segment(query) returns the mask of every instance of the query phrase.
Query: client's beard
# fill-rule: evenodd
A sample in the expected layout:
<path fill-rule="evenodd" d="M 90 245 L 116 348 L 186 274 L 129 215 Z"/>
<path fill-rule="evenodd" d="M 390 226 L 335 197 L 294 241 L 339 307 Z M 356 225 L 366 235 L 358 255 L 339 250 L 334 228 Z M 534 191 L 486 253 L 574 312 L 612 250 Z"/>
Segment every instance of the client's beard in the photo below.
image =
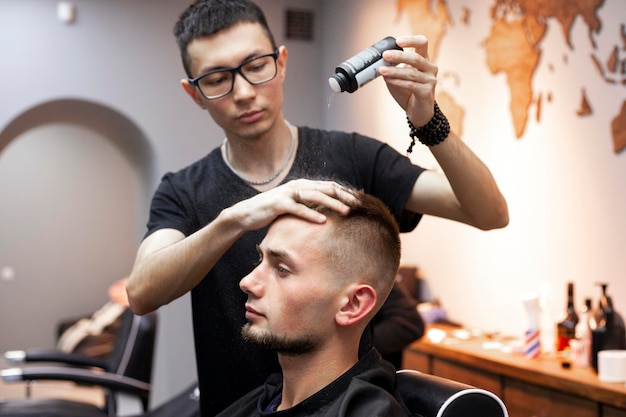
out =
<path fill-rule="evenodd" d="M 251 323 L 246 323 L 242 328 L 242 336 L 245 341 L 266 349 L 271 350 L 284 355 L 292 356 L 296 356 L 305 354 L 315 350 L 318 344 L 314 338 L 309 336 L 305 336 L 298 338 L 290 338 L 286 335 L 281 336 L 267 332 L 260 333 L 253 331 Z"/>

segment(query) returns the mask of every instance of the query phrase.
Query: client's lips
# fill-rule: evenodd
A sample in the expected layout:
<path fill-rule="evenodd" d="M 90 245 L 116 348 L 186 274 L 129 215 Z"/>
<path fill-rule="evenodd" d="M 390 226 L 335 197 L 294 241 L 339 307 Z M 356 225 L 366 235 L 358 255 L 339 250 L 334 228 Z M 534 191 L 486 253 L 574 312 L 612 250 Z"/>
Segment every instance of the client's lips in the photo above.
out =
<path fill-rule="evenodd" d="M 245 314 L 246 318 L 252 318 L 263 317 L 264 315 L 259 312 L 250 306 L 251 305 L 246 304 L 245 306 L 246 312 Z"/>

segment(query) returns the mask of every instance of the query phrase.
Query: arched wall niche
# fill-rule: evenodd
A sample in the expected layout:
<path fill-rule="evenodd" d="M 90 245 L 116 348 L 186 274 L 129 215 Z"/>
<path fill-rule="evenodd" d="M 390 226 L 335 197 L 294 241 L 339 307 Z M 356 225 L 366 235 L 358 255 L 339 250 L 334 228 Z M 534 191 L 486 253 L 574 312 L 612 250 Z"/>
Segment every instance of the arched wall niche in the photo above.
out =
<path fill-rule="evenodd" d="M 8 144 L 30 129 L 50 123 L 64 123 L 77 125 L 97 131 L 119 150 L 135 169 L 144 191 L 144 201 L 147 208 L 155 184 L 156 172 L 155 156 L 149 141 L 139 127 L 125 115 L 112 108 L 96 102 L 72 98 L 63 98 L 44 102 L 26 110 L 11 121 L 0 132 L 0 155 Z"/>
<path fill-rule="evenodd" d="M 92 313 L 108 300 L 107 291 L 110 284 L 130 273 L 138 244 L 144 234 L 150 198 L 154 190 L 156 166 L 154 151 L 145 134 L 129 117 L 106 105 L 80 99 L 64 98 L 45 102 L 27 109 L 0 129 L 0 184 L 2 207 L 0 211 L 0 230 L 4 238 L 0 241 L 0 325 L 3 336 L 0 340 L 0 351 L 30 347 L 53 347 L 55 329 L 61 319 Z M 14 320 L 15 314 L 19 314 L 20 320 Z"/>

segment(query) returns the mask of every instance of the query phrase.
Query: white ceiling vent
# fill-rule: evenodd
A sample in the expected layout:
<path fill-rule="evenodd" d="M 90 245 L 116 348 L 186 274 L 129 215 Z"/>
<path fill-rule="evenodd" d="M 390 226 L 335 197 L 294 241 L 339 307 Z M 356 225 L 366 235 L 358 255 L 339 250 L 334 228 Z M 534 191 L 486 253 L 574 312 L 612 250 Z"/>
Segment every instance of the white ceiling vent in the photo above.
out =
<path fill-rule="evenodd" d="M 312 41 L 314 38 L 314 13 L 309 10 L 296 10 L 292 9 L 290 10 L 286 10 L 285 17 L 285 37 L 289 40 L 293 40 Z"/>

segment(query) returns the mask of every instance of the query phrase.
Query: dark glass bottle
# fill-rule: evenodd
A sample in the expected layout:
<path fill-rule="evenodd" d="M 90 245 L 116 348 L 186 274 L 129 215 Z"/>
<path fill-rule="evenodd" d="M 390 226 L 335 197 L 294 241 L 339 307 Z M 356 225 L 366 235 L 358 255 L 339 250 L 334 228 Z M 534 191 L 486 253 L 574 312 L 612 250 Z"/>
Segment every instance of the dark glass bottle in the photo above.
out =
<path fill-rule="evenodd" d="M 591 341 L 591 364 L 597 372 L 597 356 L 599 351 L 614 349 L 619 350 L 626 349 L 626 331 L 623 318 L 614 308 L 611 297 L 607 295 L 607 283 L 597 283 L 601 286 L 602 292 L 598 308 L 592 312 L 590 317 Z"/>
<path fill-rule="evenodd" d="M 556 343 L 556 351 L 564 351 L 569 345 L 569 341 L 575 337 L 575 330 L 579 320 L 574 304 L 574 284 L 570 281 L 567 285 L 567 304 L 565 314 L 561 320 L 557 322 L 556 328 L 557 332 Z"/>

